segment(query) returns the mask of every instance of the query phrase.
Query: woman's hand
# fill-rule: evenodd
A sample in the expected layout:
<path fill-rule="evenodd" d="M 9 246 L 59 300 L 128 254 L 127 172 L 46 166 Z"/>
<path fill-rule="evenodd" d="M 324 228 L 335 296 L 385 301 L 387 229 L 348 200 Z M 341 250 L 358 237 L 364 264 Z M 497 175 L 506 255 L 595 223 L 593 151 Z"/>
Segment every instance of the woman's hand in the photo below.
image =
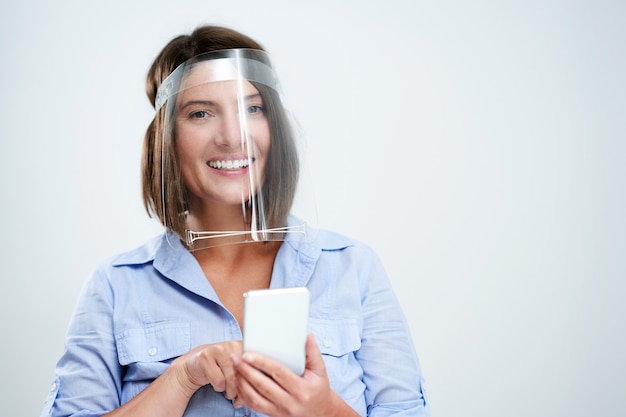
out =
<path fill-rule="evenodd" d="M 135 397 L 106 416 L 130 416 L 135 417 L 182 416 L 192 395 L 201 387 L 210 384 L 217 392 L 225 392 L 225 396 L 229 399 L 234 399 L 237 395 L 237 388 L 234 380 L 235 374 L 232 358 L 233 355 L 242 355 L 242 341 L 230 341 L 219 343 L 199 346 L 173 361 L 166 371 Z"/>
<path fill-rule="evenodd" d="M 322 356 L 313 336 L 309 334 L 306 344 L 306 364 L 304 374 L 300 377 L 281 364 L 264 356 L 246 352 L 243 356 L 232 356 L 236 373 L 237 391 L 236 408 L 244 405 L 253 410 L 270 416 L 283 417 L 306 417 L 321 416 L 326 417 L 338 415 L 345 411 L 351 413 L 346 415 L 356 415 L 352 409 L 331 389 Z"/>
<path fill-rule="evenodd" d="M 205 385 L 211 385 L 215 391 L 225 393 L 226 398 L 233 400 L 237 395 L 237 390 L 235 382 L 235 374 L 232 357 L 241 355 L 242 351 L 242 341 L 230 341 L 219 343 L 199 346 L 193 349 L 186 354 L 181 356 L 172 363 L 172 367 L 175 372 L 177 381 L 184 390 L 191 395 L 201 387 Z"/>

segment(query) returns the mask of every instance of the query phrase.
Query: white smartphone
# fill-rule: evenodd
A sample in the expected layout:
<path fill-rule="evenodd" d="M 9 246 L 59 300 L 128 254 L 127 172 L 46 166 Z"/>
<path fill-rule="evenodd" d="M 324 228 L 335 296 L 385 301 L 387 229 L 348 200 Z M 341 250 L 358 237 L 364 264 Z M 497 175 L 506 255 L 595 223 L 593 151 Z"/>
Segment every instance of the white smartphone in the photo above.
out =
<path fill-rule="evenodd" d="M 306 357 L 305 352 L 305 347 L 308 328 L 308 320 L 310 297 L 308 289 L 304 287 L 290 288 L 255 290 L 249 291 L 244 294 L 244 301 L 243 346 L 244 352 L 252 352 L 259 353 L 282 363 L 298 375 L 304 374 Z"/>

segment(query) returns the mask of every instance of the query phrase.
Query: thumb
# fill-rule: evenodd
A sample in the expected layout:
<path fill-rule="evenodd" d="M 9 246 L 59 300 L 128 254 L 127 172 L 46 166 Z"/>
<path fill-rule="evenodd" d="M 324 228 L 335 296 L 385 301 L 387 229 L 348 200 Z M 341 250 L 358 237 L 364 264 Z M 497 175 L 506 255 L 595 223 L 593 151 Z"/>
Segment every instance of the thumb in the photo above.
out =
<path fill-rule="evenodd" d="M 305 347 L 306 355 L 306 371 L 309 371 L 321 376 L 326 375 L 326 371 L 325 364 L 322 358 L 320 350 L 315 341 L 315 338 L 313 334 L 308 334 Z"/>

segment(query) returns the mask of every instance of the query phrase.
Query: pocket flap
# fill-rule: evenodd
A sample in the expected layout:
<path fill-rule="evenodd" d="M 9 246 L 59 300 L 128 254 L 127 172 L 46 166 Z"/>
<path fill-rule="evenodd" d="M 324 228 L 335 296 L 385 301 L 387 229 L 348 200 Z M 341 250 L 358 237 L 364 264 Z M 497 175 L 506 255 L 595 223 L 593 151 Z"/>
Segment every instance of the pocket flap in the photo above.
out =
<path fill-rule="evenodd" d="M 118 358 L 121 365 L 126 365 L 136 362 L 156 362 L 180 356 L 191 349 L 190 325 L 186 323 L 163 323 L 142 328 L 129 329 L 115 336 L 118 352 Z"/>
<path fill-rule="evenodd" d="M 356 320 L 352 319 L 317 319 L 309 318 L 309 331 L 314 334 L 317 343 L 322 353 L 325 354 L 338 357 L 358 350 L 361 345 L 361 340 Z"/>

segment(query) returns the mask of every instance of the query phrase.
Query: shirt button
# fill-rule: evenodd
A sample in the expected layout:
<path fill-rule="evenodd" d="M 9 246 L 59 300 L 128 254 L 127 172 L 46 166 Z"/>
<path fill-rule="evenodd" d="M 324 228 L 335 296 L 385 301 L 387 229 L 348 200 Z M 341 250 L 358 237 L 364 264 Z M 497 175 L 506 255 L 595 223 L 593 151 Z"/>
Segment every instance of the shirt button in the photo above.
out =
<path fill-rule="evenodd" d="M 55 383 L 53 383 L 50 388 L 50 392 L 52 392 L 56 390 L 57 386 L 57 384 Z"/>
<path fill-rule="evenodd" d="M 326 338 L 323 341 L 323 346 L 327 348 L 329 348 L 332 344 L 330 340 Z"/>
<path fill-rule="evenodd" d="M 148 350 L 148 354 L 151 356 L 152 356 L 156 355 L 157 351 L 157 348 L 156 347 L 152 347 Z"/>

